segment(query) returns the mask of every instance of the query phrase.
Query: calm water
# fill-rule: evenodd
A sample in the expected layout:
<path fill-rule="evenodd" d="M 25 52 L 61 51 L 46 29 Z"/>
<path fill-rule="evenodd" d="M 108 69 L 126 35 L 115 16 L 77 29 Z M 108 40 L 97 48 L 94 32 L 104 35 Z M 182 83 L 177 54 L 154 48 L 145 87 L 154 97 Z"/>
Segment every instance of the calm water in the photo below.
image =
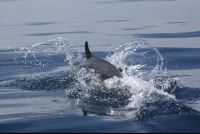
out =
<path fill-rule="evenodd" d="M 113 132 L 200 132 L 200 42 L 200 2 L 196 0 L 115 0 L 101 1 L 87 0 L 83 1 L 63 0 L 56 1 L 50 0 L 36 1 L 14 0 L 0 0 L 0 116 L 0 132 Z M 85 60 L 84 43 L 87 39 L 89 43 L 90 49 L 93 54 L 99 57 L 107 60 L 113 64 L 120 70 L 123 75 L 122 79 L 115 78 L 107 80 L 103 82 L 98 79 L 98 75 L 85 66 Z"/>

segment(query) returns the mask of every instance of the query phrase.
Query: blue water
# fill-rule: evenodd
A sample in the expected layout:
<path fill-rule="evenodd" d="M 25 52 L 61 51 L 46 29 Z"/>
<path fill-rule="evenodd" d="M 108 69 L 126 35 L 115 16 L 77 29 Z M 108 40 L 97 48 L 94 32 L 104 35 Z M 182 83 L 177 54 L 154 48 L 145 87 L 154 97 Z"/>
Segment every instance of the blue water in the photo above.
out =
<path fill-rule="evenodd" d="M 152 0 L 148 1 L 128 0 L 123 0 L 95 1 L 89 0 L 76 2 L 71 0 L 67 1 L 61 0 L 57 2 L 49 0 L 40 1 L 0 0 L 0 64 L 0 133 L 7 132 L 149 132 L 199 132 L 200 118 L 200 34 L 199 26 L 200 22 L 199 11 L 200 2 L 196 0 L 189 1 L 185 0 Z M 96 56 L 104 59 L 110 62 L 118 68 L 123 75 L 123 78 L 115 78 L 107 80 L 103 82 L 98 79 L 98 74 L 85 66 L 85 61 L 84 42 L 88 41 L 91 52 Z"/>

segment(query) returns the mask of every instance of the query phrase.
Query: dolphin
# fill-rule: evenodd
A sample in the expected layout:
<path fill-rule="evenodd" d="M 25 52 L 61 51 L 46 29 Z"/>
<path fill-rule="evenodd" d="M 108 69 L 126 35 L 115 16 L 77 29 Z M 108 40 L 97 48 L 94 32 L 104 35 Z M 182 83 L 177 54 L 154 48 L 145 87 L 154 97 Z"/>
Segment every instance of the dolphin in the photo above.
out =
<path fill-rule="evenodd" d="M 91 53 L 88 46 L 88 42 L 86 40 L 85 45 L 85 49 L 87 61 L 86 60 L 86 65 L 90 68 L 94 69 L 96 73 L 97 71 L 98 75 L 99 73 L 102 80 L 103 80 L 111 78 L 114 76 L 121 77 L 122 79 L 122 77 L 121 73 L 117 70 L 115 66 L 110 63 L 109 62 L 95 56 Z"/>

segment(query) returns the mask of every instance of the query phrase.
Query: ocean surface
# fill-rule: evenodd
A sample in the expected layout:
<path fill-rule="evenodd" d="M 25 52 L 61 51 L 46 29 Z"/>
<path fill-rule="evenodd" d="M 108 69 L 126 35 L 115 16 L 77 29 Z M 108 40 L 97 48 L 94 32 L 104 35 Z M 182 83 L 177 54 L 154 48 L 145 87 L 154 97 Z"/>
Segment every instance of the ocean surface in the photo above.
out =
<path fill-rule="evenodd" d="M 109 0 L 105 1 L 95 0 L 61 0 L 57 1 L 49 0 L 36 0 L 32 1 L 24 0 L 0 0 L 0 133 L 41 132 L 80 132 L 84 133 L 93 132 L 128 132 L 132 133 L 137 132 L 147 133 L 172 132 L 200 132 L 200 13 L 200 0 Z M 114 77 L 103 81 L 99 80 L 99 75 L 91 69 L 87 67 L 84 46 L 85 41 L 88 41 L 90 49 L 93 55 L 105 59 L 114 65 L 122 74 L 123 78 Z"/>

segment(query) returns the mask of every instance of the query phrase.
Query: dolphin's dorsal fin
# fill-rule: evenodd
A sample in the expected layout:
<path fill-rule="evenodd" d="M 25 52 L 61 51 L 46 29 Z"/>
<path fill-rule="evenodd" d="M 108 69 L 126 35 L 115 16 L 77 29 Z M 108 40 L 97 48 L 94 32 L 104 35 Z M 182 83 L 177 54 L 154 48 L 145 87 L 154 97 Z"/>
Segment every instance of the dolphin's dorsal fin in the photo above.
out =
<path fill-rule="evenodd" d="M 85 50 L 87 59 L 91 58 L 93 56 L 89 49 L 87 40 L 85 43 Z"/>

